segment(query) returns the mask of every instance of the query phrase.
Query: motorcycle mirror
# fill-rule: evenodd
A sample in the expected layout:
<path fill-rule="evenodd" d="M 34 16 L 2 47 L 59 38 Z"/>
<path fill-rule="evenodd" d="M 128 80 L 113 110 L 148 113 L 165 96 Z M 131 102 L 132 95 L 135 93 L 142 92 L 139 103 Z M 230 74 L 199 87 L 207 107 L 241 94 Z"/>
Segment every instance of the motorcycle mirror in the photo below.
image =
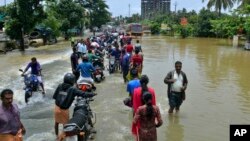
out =
<path fill-rule="evenodd" d="M 21 69 L 18 70 L 21 72 L 23 72 L 23 70 Z"/>

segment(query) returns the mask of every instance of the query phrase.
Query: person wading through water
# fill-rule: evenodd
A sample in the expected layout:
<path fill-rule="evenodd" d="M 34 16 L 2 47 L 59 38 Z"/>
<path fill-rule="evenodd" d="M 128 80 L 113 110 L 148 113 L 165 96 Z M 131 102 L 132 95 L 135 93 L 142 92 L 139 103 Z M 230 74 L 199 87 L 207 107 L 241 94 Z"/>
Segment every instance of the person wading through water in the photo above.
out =
<path fill-rule="evenodd" d="M 138 133 L 136 141 L 157 141 L 157 133 L 156 128 L 160 127 L 162 125 L 163 121 L 162 122 L 160 111 L 158 106 L 154 105 L 152 105 L 152 94 L 148 92 L 145 92 L 143 95 L 143 100 L 145 104 L 142 106 L 138 107 L 138 108 L 135 114 L 133 122 L 134 123 L 136 124 L 138 122 L 140 123 L 140 127 L 137 130 Z"/>
<path fill-rule="evenodd" d="M 130 107 L 132 107 L 133 97 L 133 95 L 134 89 L 140 87 L 140 80 L 138 78 L 138 71 L 135 69 L 130 72 L 132 73 L 130 73 L 133 79 L 128 82 L 127 87 L 127 92 L 129 93 L 129 97 L 124 100 L 124 104 Z"/>
<path fill-rule="evenodd" d="M 71 62 L 72 73 L 75 75 L 76 79 L 76 82 L 80 76 L 80 72 L 78 71 L 76 71 L 77 66 L 79 65 L 78 61 L 79 57 L 77 52 L 75 51 L 77 51 L 75 47 L 72 48 L 73 52 L 74 53 L 72 53 L 70 58 Z"/>
<path fill-rule="evenodd" d="M 122 54 L 124 54 L 122 59 L 121 61 L 121 65 L 123 76 L 124 82 L 125 84 L 128 80 L 127 81 L 127 76 L 129 72 L 130 65 L 130 61 L 131 55 L 124 50 L 122 50 Z"/>
<path fill-rule="evenodd" d="M 133 105 L 134 115 L 137 111 L 138 107 L 143 105 L 145 104 L 143 100 L 143 94 L 146 92 L 150 92 L 148 93 L 152 94 L 152 105 L 156 105 L 156 97 L 155 92 L 153 88 L 147 86 L 148 82 L 149 84 L 149 79 L 147 75 L 142 75 L 140 79 L 140 81 L 141 87 L 139 87 L 135 89 L 134 88 L 133 97 Z M 133 121 L 132 128 L 132 132 L 136 137 L 137 135 L 137 131 L 136 129 L 140 128 L 140 124 L 139 122 L 135 123 Z"/>
<path fill-rule="evenodd" d="M 85 94 L 86 93 L 74 87 L 75 81 L 75 76 L 71 73 L 66 73 L 64 77 L 64 82 L 61 84 L 59 84 L 55 92 L 54 91 L 53 99 L 55 99 L 55 108 L 54 112 L 55 120 L 55 124 L 54 129 L 55 127 L 55 133 L 57 137 L 58 135 L 58 128 L 59 124 L 66 124 L 69 120 L 69 109 L 73 102 L 76 96 L 81 96 Z"/>
<path fill-rule="evenodd" d="M 182 70 L 181 72 L 182 67 L 182 63 L 180 61 L 176 61 L 175 66 L 175 70 L 169 72 L 165 78 L 164 81 L 164 83 L 168 85 L 168 93 L 169 105 L 170 107 L 168 113 L 173 113 L 174 108 L 175 109 L 177 113 L 180 109 L 180 107 L 183 101 L 185 100 L 186 96 L 185 91 L 187 87 L 188 81 L 186 75 Z"/>

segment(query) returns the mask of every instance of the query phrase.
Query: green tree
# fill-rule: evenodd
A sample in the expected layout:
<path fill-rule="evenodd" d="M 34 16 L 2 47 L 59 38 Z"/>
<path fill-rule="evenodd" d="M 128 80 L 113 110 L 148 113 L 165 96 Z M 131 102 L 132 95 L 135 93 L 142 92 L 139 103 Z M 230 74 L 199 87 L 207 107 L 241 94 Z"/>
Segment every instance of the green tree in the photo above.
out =
<path fill-rule="evenodd" d="M 34 27 L 37 23 L 41 22 L 45 17 L 46 19 L 46 14 L 44 13 L 42 5 L 40 3 L 41 0 L 35 0 L 37 1 L 31 0 L 16 0 L 16 1 L 8 6 L 7 11 L 7 15 L 8 17 L 5 24 L 6 30 L 7 35 L 9 35 L 11 39 L 15 39 L 20 41 L 20 48 L 23 52 L 24 50 L 24 35 L 29 33 Z"/>
<path fill-rule="evenodd" d="M 242 8 L 246 6 L 246 5 L 250 5 L 250 1 L 248 0 L 236 0 L 239 2 L 237 3 L 241 3 L 240 4 L 238 8 Z"/>
<path fill-rule="evenodd" d="M 57 38 L 60 34 L 60 29 L 62 25 L 60 20 L 61 19 L 57 18 L 57 16 L 56 9 L 55 11 L 57 5 L 57 1 L 55 0 L 46 0 L 45 3 L 46 1 L 45 7 L 45 11 L 47 14 L 47 18 L 43 20 L 41 24 L 39 24 L 43 27 L 47 27 L 45 28 L 50 27 Z"/>
<path fill-rule="evenodd" d="M 94 26 L 99 27 L 100 29 L 101 25 L 102 25 L 108 22 L 108 20 L 109 22 L 111 18 L 111 14 L 108 11 L 108 7 L 104 1 L 102 0 L 97 0 L 97 1 L 94 5 L 93 10 L 91 16 L 91 25 Z"/>
<path fill-rule="evenodd" d="M 139 22 L 141 17 L 140 16 L 138 13 L 136 14 L 132 14 L 132 16 L 131 17 L 127 17 L 128 21 L 127 19 L 127 23 L 138 23 Z"/>
<path fill-rule="evenodd" d="M 58 37 L 60 34 L 60 28 L 62 25 L 59 19 L 56 18 L 55 15 L 51 14 L 53 13 L 48 12 L 47 15 L 48 13 L 48 17 L 43 21 L 41 25 L 45 25 L 43 26 L 51 28 L 53 32 L 55 35 L 56 36 Z"/>
<path fill-rule="evenodd" d="M 218 15 L 218 13 L 212 12 L 211 11 L 204 8 L 201 10 L 200 10 L 197 22 L 196 32 L 197 36 L 202 37 L 213 37 L 216 35 L 211 31 L 212 27 L 210 21 L 210 20 L 214 20 L 217 19 Z"/>
<path fill-rule="evenodd" d="M 76 0 L 76 2 L 80 3 L 80 5 L 88 10 L 90 15 L 89 16 L 89 22 L 90 20 L 89 27 L 92 31 L 94 27 L 96 27 L 100 28 L 101 26 L 101 25 L 105 24 L 111 20 L 111 15 L 108 11 L 108 6 L 105 2 L 104 0 Z"/>
<path fill-rule="evenodd" d="M 155 22 L 151 22 L 150 27 L 152 35 L 153 34 L 159 34 L 160 32 L 160 25 L 161 27 L 160 23 Z"/>
<path fill-rule="evenodd" d="M 5 14 L 6 13 L 6 9 L 5 6 L 0 6 L 0 14 Z"/>
<path fill-rule="evenodd" d="M 69 37 L 68 30 L 75 27 L 79 27 L 80 26 L 82 21 L 84 17 L 84 8 L 72 0 L 60 0 L 59 2 L 54 8 L 56 12 L 56 16 L 61 22 L 61 26 L 60 30 L 64 33 L 65 37 L 65 39 L 69 39 L 67 38 Z"/>
<path fill-rule="evenodd" d="M 211 22 L 212 29 L 210 30 L 215 33 L 217 37 L 228 38 L 232 38 L 234 34 L 235 35 L 236 35 L 238 31 L 243 25 L 242 26 L 243 21 L 238 17 L 229 16 L 221 19 L 219 19 L 209 21 Z"/>
<path fill-rule="evenodd" d="M 226 10 L 227 8 L 231 8 L 235 5 L 233 4 L 238 0 L 208 0 L 207 7 L 209 8 L 214 7 L 215 9 L 219 14 L 219 16 L 221 15 L 221 11 L 222 9 Z M 203 3 L 205 0 L 202 0 Z"/>

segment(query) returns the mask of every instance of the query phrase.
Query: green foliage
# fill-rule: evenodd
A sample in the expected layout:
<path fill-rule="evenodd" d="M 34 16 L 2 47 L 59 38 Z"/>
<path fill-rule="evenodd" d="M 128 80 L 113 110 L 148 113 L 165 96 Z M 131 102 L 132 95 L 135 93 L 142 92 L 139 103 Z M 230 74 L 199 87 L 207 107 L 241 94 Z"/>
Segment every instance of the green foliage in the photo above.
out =
<path fill-rule="evenodd" d="M 5 15 L 6 11 L 6 10 L 5 6 L 0 6 L 0 15 Z"/>
<path fill-rule="evenodd" d="M 246 20 L 250 13 L 250 5 L 246 5 L 242 8 L 231 15 L 230 16 L 226 14 L 221 14 L 219 17 L 219 13 L 215 12 L 209 10 L 204 8 L 200 10 L 201 11 L 197 14 L 194 10 L 189 12 L 185 9 L 180 10 L 175 13 L 172 13 L 168 15 L 161 15 L 154 18 L 153 21 L 147 20 L 143 20 L 141 23 L 145 25 L 151 25 L 152 27 L 152 23 L 156 23 L 160 24 L 163 23 L 169 25 L 169 26 L 175 34 L 178 34 L 185 38 L 185 37 L 190 36 L 207 37 L 211 37 L 232 38 L 238 31 L 239 33 L 239 29 L 244 27 L 245 30 L 248 31 L 250 38 L 250 20 Z M 181 27 L 180 22 L 183 17 L 187 18 L 188 23 L 186 26 L 182 26 Z M 162 34 L 167 34 L 167 32 L 165 31 L 161 31 Z"/>
<path fill-rule="evenodd" d="M 250 40 L 250 17 L 246 18 L 246 21 L 244 25 L 244 29 L 246 30 L 247 35 L 247 39 Z"/>
<path fill-rule="evenodd" d="M 153 34 L 159 34 L 160 32 L 160 27 L 161 25 L 160 24 L 155 22 L 151 22 L 149 26 L 150 26 L 151 32 Z"/>
<path fill-rule="evenodd" d="M 240 18 L 236 17 L 227 17 L 222 19 L 213 20 L 209 21 L 211 22 L 212 29 L 211 31 L 215 33 L 217 37 L 228 38 L 232 38 L 234 34 L 235 36 L 242 25 L 242 22 Z"/>
<path fill-rule="evenodd" d="M 80 4 L 82 7 L 86 8 L 89 12 L 89 26 L 92 30 L 95 26 L 96 27 L 100 28 L 101 26 L 102 25 L 110 21 L 111 19 L 111 13 L 108 12 L 108 6 L 105 2 L 104 0 L 76 0 L 76 3 Z"/>
<path fill-rule="evenodd" d="M 22 28 L 25 35 L 26 34 L 30 32 L 36 24 L 37 23 L 41 21 L 42 19 L 46 18 L 46 14 L 43 11 L 42 6 L 38 3 L 31 0 L 18 0 L 17 3 L 14 3 L 8 6 L 7 10 L 7 14 L 9 18 L 5 24 L 6 24 L 6 30 L 8 35 L 13 39 L 20 39 L 20 33 L 17 33 L 17 31 L 21 31 Z"/>
<path fill-rule="evenodd" d="M 5 23 L 6 31 L 7 35 L 9 35 L 11 39 L 15 39 L 20 40 L 21 50 L 24 50 L 24 42 L 23 35 L 27 34 L 33 29 L 36 24 L 40 22 L 45 18 L 46 18 L 46 14 L 44 13 L 42 5 L 38 4 L 40 3 L 40 0 L 35 0 L 37 1 L 31 0 L 17 0 L 17 1 L 11 4 L 7 7 L 7 17 L 8 17 Z"/>
<path fill-rule="evenodd" d="M 246 4 L 248 5 L 241 5 L 238 9 L 234 10 L 234 14 L 241 16 L 249 16 L 250 12 L 250 4 Z"/>
<path fill-rule="evenodd" d="M 172 27 L 173 31 L 178 35 L 179 35 L 183 38 L 185 38 L 189 36 L 193 36 L 194 32 L 194 27 L 190 24 L 185 25 L 185 26 L 178 24 L 174 24 Z"/>
<path fill-rule="evenodd" d="M 213 37 L 216 35 L 212 32 L 211 31 L 212 27 L 210 21 L 211 20 L 215 20 L 218 16 L 218 14 L 214 12 L 209 11 L 211 10 L 206 10 L 204 7 L 200 12 L 198 18 L 198 20 L 196 28 L 197 28 L 196 31 L 197 36 L 202 37 Z"/>
<path fill-rule="evenodd" d="M 49 14 L 48 12 L 48 17 L 43 21 L 42 26 L 43 24 L 46 28 L 47 27 L 51 28 L 54 34 L 58 37 L 60 34 L 60 28 L 62 25 L 61 21 L 58 19 L 52 14 Z"/>
<path fill-rule="evenodd" d="M 96 27 L 100 28 L 101 26 L 102 25 L 110 21 L 111 19 L 111 14 L 107 11 L 108 7 L 106 3 L 104 2 L 106 1 L 100 0 L 97 0 L 93 1 L 89 9 L 91 10 L 90 15 L 90 26 L 91 28 Z"/>
<path fill-rule="evenodd" d="M 61 23 L 61 25 L 60 30 L 64 32 L 66 36 L 68 36 L 67 33 L 68 30 L 75 27 L 80 25 L 81 21 L 84 16 L 84 8 L 80 6 L 80 5 L 76 3 L 72 0 L 60 0 L 57 6 L 55 7 L 54 8 L 56 12 L 57 18 L 60 19 Z"/>
<path fill-rule="evenodd" d="M 127 23 L 138 23 L 139 22 L 141 17 L 140 16 L 138 13 L 137 14 L 133 14 L 131 17 L 127 17 Z"/>
<path fill-rule="evenodd" d="M 215 8 L 215 9 L 219 14 L 219 15 L 221 14 L 221 10 L 223 9 L 225 10 L 229 8 L 231 8 L 235 5 L 233 4 L 238 0 L 208 0 L 207 6 L 209 9 L 213 7 Z M 206 0 L 202 0 L 203 2 Z"/>

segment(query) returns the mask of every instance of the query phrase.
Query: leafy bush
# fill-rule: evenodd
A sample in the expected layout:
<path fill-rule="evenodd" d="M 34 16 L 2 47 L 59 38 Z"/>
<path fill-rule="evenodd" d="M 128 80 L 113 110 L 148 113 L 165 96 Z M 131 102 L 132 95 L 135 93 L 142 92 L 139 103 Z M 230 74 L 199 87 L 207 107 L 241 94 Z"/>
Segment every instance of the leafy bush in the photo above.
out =
<path fill-rule="evenodd" d="M 160 24 L 155 22 L 152 22 L 150 25 L 151 33 L 154 34 L 159 34 L 160 32 Z"/>

